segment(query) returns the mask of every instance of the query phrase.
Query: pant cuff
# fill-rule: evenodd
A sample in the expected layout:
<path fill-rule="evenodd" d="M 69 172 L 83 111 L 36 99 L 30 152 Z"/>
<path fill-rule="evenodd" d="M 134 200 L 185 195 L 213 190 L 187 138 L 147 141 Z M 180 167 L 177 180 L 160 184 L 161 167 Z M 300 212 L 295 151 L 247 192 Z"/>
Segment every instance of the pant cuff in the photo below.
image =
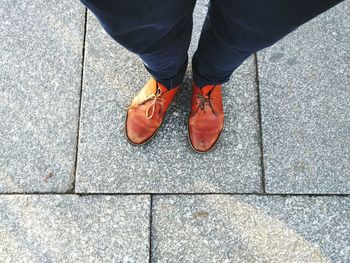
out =
<path fill-rule="evenodd" d="M 188 61 L 188 56 L 187 56 L 185 61 L 180 69 L 175 75 L 170 78 L 164 78 L 155 72 L 153 71 L 144 64 L 145 67 L 147 71 L 151 74 L 153 78 L 169 89 L 175 88 L 176 87 L 180 84 L 181 84 L 184 78 L 186 72 Z"/>
<path fill-rule="evenodd" d="M 192 70 L 193 80 L 195 84 L 199 87 L 203 87 L 207 85 L 217 85 L 225 83 L 229 81 L 231 74 L 222 78 L 213 78 L 202 75 L 198 72 L 198 69 L 196 65 L 196 61 L 194 57 L 192 60 Z"/>

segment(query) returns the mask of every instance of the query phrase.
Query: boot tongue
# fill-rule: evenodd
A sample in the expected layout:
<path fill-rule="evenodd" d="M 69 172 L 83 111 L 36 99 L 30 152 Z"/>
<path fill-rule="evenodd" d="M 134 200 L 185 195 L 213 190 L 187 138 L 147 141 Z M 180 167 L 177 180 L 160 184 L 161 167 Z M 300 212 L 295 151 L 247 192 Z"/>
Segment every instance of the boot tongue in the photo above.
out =
<path fill-rule="evenodd" d="M 165 87 L 165 86 L 158 82 L 157 81 L 158 84 L 158 86 L 163 94 L 164 93 L 169 90 Z"/>
<path fill-rule="evenodd" d="M 207 85 L 201 88 L 202 94 L 208 96 L 208 95 L 210 92 L 215 86 L 216 85 Z"/>

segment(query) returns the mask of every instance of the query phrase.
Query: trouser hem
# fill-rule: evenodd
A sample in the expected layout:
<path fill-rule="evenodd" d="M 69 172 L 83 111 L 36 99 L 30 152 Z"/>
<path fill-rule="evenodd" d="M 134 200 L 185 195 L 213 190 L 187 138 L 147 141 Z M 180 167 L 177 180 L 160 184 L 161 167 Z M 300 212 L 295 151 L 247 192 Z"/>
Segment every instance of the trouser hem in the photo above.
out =
<path fill-rule="evenodd" d="M 175 75 L 170 78 L 165 78 L 153 71 L 144 64 L 145 67 L 147 71 L 151 74 L 153 78 L 169 89 L 175 88 L 176 87 L 181 84 L 184 78 L 186 71 L 188 63 L 188 56 L 187 56 L 184 63 L 183 64 L 180 69 Z"/>

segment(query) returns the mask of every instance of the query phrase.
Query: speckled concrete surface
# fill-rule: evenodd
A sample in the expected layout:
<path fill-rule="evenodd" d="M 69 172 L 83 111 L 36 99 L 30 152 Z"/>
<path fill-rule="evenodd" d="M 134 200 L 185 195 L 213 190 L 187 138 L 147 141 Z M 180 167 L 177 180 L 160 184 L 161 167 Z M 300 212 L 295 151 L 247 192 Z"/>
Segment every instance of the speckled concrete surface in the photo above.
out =
<path fill-rule="evenodd" d="M 137 58 L 115 43 L 103 30 L 93 16 L 89 14 L 88 20 L 82 103 L 81 140 L 79 146 L 78 171 L 76 192 L 218 192 L 259 192 L 261 184 L 260 150 L 258 142 L 259 138 L 257 100 L 255 81 L 255 67 L 253 59 L 249 59 L 243 66 L 239 68 L 232 79 L 224 88 L 224 105 L 226 116 L 225 128 L 220 141 L 214 151 L 204 155 L 200 155 L 192 151 L 187 140 L 187 119 L 190 103 L 190 72 L 188 72 L 185 83 L 166 116 L 165 122 L 156 136 L 150 143 L 142 147 L 136 147 L 129 144 L 124 137 L 124 120 L 127 106 L 132 98 L 150 76 Z M 190 53 L 193 53 L 206 9 L 205 3 L 199 3 L 195 12 L 194 36 Z"/>
<path fill-rule="evenodd" d="M 350 226 L 350 201 L 349 197 L 318 197 L 296 196 L 292 197 L 268 196 L 270 197 L 214 195 L 190 196 L 179 195 L 177 196 L 155 196 L 153 206 L 153 227 L 152 256 L 153 262 L 301 262 L 349 262 L 350 256 L 350 235 L 348 230 Z"/>
<path fill-rule="evenodd" d="M 312 21 L 285 38 L 281 42 L 258 54 L 263 130 L 264 159 L 266 179 L 266 188 L 268 193 L 350 193 L 350 88 L 350 2 L 346 1 Z"/>
<path fill-rule="evenodd" d="M 83 39 L 84 17 L 84 9 L 78 2 L 45 0 L 28 1 L 20 1 L 2 0 L 0 6 L 0 119 L 1 123 L 0 134 L 0 192 L 65 192 L 72 188 L 75 156 L 81 72 L 81 62 Z"/>
<path fill-rule="evenodd" d="M 349 193 L 350 149 L 349 67 L 350 41 L 349 0 L 301 28 L 278 44 L 258 54 L 267 195 L 253 194 L 262 191 L 255 64 L 252 57 L 237 71 L 224 89 L 226 124 L 223 135 L 214 151 L 206 155 L 197 155 L 188 147 L 186 126 L 190 91 L 190 67 L 183 87 L 156 138 L 144 147 L 132 147 L 123 136 L 125 109 L 132 97 L 148 79 L 148 75 L 139 60 L 110 39 L 90 13 L 88 18 L 82 103 L 76 192 L 97 193 L 92 195 L 64 194 L 73 188 L 84 27 L 84 7 L 77 1 L 17 1 L 3 0 L 0 6 L 0 262 L 121 262 L 129 263 L 152 262 L 284 262 L 350 262 L 350 196 L 316 196 L 320 193 Z M 207 7 L 207 1 L 197 1 L 190 55 L 194 53 Z M 100 195 L 101 192 L 123 193 L 128 192 L 171 192 L 175 195 Z M 248 192 L 248 195 L 195 195 L 204 192 Z M 17 192 L 55 192 L 59 194 L 7 194 Z M 302 194 L 297 196 L 281 196 L 289 192 Z M 312 198 L 304 193 L 316 193 Z"/>
<path fill-rule="evenodd" d="M 81 197 L 70 195 L 14 195 L 0 197 L 0 254 L 1 262 L 115 262 L 124 262 L 135 263 L 148 262 L 149 254 L 149 209 L 150 201 L 148 196 L 87 196 Z"/>

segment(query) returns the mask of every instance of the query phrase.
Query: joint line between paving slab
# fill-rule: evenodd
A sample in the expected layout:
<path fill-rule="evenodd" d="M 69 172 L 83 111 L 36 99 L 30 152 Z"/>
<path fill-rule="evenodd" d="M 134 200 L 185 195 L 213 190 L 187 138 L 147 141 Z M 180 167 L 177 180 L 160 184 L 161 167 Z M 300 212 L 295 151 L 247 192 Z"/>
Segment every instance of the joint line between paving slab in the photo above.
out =
<path fill-rule="evenodd" d="M 263 146 L 263 142 L 262 123 L 261 104 L 260 89 L 259 74 L 257 53 L 254 53 L 255 70 L 256 70 L 255 75 L 257 94 L 258 116 L 259 132 L 259 138 L 260 136 L 259 145 L 260 149 L 261 175 L 261 184 L 262 192 L 266 194 L 265 170 L 264 165 Z"/>
<path fill-rule="evenodd" d="M 273 196 L 301 196 L 330 197 L 334 196 L 335 197 L 349 197 L 350 195 L 350 194 L 325 193 L 317 193 L 319 194 L 313 193 L 218 193 L 205 192 L 201 193 L 81 193 L 77 194 L 80 196 L 99 195 L 115 196 L 122 195 L 134 195 L 136 196 L 141 195 L 162 196 L 169 196 L 184 195 L 188 196 L 193 195 L 218 195 L 239 196 L 266 196 L 264 197 Z"/>
<path fill-rule="evenodd" d="M 85 47 L 87 28 L 87 8 L 85 8 L 84 19 L 84 23 L 83 42 L 82 51 L 81 70 L 80 91 L 78 113 L 77 135 L 76 142 L 75 162 L 74 163 L 74 176 L 72 188 L 69 192 L 75 193 L 76 183 L 77 172 L 78 158 L 79 149 L 80 133 L 81 110 L 82 104 L 82 98 L 83 80 L 84 74 L 85 54 Z"/>
<path fill-rule="evenodd" d="M 149 263 L 153 262 L 152 261 L 152 240 L 153 238 L 152 233 L 153 217 L 153 196 L 151 193 L 150 198 L 150 203 L 149 220 Z"/>
<path fill-rule="evenodd" d="M 63 195 L 71 196 L 73 195 L 82 197 L 87 196 L 125 196 L 129 195 L 134 196 L 144 196 L 148 195 L 157 196 L 167 196 L 186 195 L 184 196 L 194 195 L 198 196 L 205 195 L 216 195 L 239 196 L 261 196 L 265 197 L 272 196 L 298 196 L 321 197 L 349 197 L 350 195 L 349 193 L 345 194 L 331 193 L 317 193 L 319 194 L 311 193 L 212 193 L 208 192 L 198 193 L 152 193 L 148 192 L 142 193 L 75 193 L 53 192 L 41 192 L 19 193 L 14 192 L 10 193 L 0 193 L 0 196 L 13 195 L 21 196 L 40 195 L 60 195 L 65 196 Z"/>

